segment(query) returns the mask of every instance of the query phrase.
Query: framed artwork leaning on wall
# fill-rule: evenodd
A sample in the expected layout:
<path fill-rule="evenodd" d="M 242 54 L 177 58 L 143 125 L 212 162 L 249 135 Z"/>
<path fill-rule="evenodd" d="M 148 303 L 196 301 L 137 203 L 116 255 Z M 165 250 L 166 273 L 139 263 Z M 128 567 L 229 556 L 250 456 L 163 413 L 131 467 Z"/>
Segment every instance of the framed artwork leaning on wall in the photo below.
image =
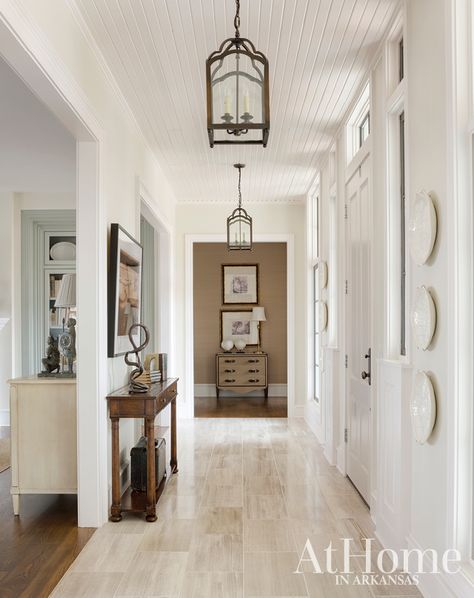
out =
<path fill-rule="evenodd" d="M 225 339 L 231 339 L 234 343 L 238 340 L 243 340 L 247 346 L 257 346 L 259 343 L 259 331 L 256 321 L 251 320 L 253 310 L 249 310 L 229 311 L 221 310 L 221 342 Z"/>
<path fill-rule="evenodd" d="M 132 349 L 128 334 L 130 327 L 134 324 L 140 323 L 141 313 L 141 297 L 143 250 L 141 245 L 118 224 L 114 223 L 111 225 L 110 248 L 110 257 L 108 291 L 108 356 L 112 357 L 124 354 Z M 140 345 L 139 327 L 134 340 L 136 347 Z"/>
<path fill-rule="evenodd" d="M 258 264 L 246 264 L 238 265 L 224 264 L 222 267 L 222 291 L 223 293 L 222 304 L 258 304 Z"/>

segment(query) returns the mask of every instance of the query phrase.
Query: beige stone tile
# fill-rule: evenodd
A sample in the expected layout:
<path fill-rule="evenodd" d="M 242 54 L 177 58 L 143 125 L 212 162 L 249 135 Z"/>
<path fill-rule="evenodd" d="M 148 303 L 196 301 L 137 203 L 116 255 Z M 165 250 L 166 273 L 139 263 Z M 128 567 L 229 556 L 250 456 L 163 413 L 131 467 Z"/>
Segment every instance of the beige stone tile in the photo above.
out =
<path fill-rule="evenodd" d="M 243 575 L 239 572 L 188 572 L 185 576 L 182 592 L 179 598 L 242 598 L 243 592 Z"/>
<path fill-rule="evenodd" d="M 236 469 L 226 468 L 227 469 L 219 468 L 213 468 L 209 470 L 206 478 L 206 482 L 210 484 L 221 485 L 237 485 L 242 484 L 243 474 L 240 467 Z"/>
<path fill-rule="evenodd" d="M 246 495 L 269 494 L 275 494 L 282 495 L 282 489 L 279 477 L 275 476 L 246 476 L 244 479 L 244 491 Z"/>
<path fill-rule="evenodd" d="M 201 503 L 201 497 L 181 495 L 166 495 L 161 497 L 157 504 L 157 513 L 158 519 L 192 519 L 196 517 Z"/>
<path fill-rule="evenodd" d="M 284 500 L 280 495 L 245 495 L 244 517 L 248 519 L 283 519 L 287 518 L 287 513 Z"/>
<path fill-rule="evenodd" d="M 262 444 L 253 443 L 244 445 L 243 453 L 244 463 L 246 459 L 267 460 L 273 460 L 273 451 L 271 447 L 260 445 Z"/>
<path fill-rule="evenodd" d="M 206 477 L 204 476 L 200 476 L 178 473 L 177 475 L 173 475 L 171 479 L 165 488 L 165 496 L 173 495 L 190 496 L 198 496 L 202 494 L 202 490 Z"/>
<path fill-rule="evenodd" d="M 373 598 L 369 587 L 354 585 L 336 585 L 337 578 L 335 575 L 325 574 L 305 573 L 304 576 L 308 590 L 308 594 L 310 598 Z"/>
<path fill-rule="evenodd" d="M 50 595 L 53 598 L 98 598 L 96 597 L 106 598 L 113 597 L 123 577 L 123 573 L 87 572 L 76 572 L 69 570 Z"/>
<path fill-rule="evenodd" d="M 71 571 L 82 572 L 123 572 L 128 568 L 130 561 L 134 556 L 137 551 L 142 538 L 142 534 L 120 534 L 100 533 L 100 529 L 91 539 L 75 560 L 71 567 Z"/>
<path fill-rule="evenodd" d="M 284 519 L 278 520 L 244 520 L 244 526 L 243 543 L 244 551 L 250 552 L 271 551 L 295 551 L 295 543 L 290 522 Z"/>
<path fill-rule="evenodd" d="M 242 507 L 243 503 L 243 491 L 242 484 L 228 485 L 218 485 L 206 483 L 203 491 L 202 506 L 217 507 L 219 506 L 224 507 Z"/>
<path fill-rule="evenodd" d="M 265 460 L 250 458 L 244 459 L 243 467 L 244 475 L 245 477 L 266 476 L 270 476 L 274 477 L 278 476 L 278 471 L 276 466 L 274 460 L 264 459 Z"/>
<path fill-rule="evenodd" d="M 147 551 L 188 552 L 193 536 L 195 524 L 195 519 L 177 519 L 175 520 L 160 520 L 149 526 L 149 528 L 143 535 L 138 550 Z"/>
<path fill-rule="evenodd" d="M 298 565 L 298 555 L 294 552 L 245 552 L 244 557 L 244 595 L 250 597 L 264 596 L 279 597 L 307 597 L 306 585 L 303 575 L 294 573 Z"/>
<path fill-rule="evenodd" d="M 123 576 L 121 582 L 116 591 L 116 597 L 146 596 L 179 596 L 183 581 L 188 557 L 187 553 L 177 552 L 142 551 L 137 553 L 134 559 L 130 562 L 129 567 Z"/>
<path fill-rule="evenodd" d="M 221 534 L 242 535 L 243 531 L 243 509 L 240 507 L 203 507 L 200 509 L 196 523 L 195 529 L 197 533 L 211 534 Z"/>
<path fill-rule="evenodd" d="M 241 456 L 243 448 L 241 441 L 225 443 L 223 440 L 221 444 L 216 444 L 213 451 L 213 456 L 222 455 L 228 456 L 233 455 Z"/>
<path fill-rule="evenodd" d="M 215 572 L 237 572 L 242 571 L 242 557 L 243 553 L 242 540 L 242 536 L 227 534 L 195 534 L 189 554 L 188 566 L 187 567 L 188 571 Z"/>
<path fill-rule="evenodd" d="M 341 494 L 347 494 L 352 495 L 356 494 L 356 491 L 348 478 L 341 475 L 337 476 L 325 475 L 318 475 L 317 480 L 318 485 L 322 493 L 326 496 Z"/>
<path fill-rule="evenodd" d="M 322 494 L 315 485 L 301 485 L 291 486 L 285 485 L 283 491 L 287 507 L 288 513 L 291 518 L 306 519 L 326 519 L 328 516 L 328 505 Z"/>
<path fill-rule="evenodd" d="M 357 494 L 351 495 L 333 495 L 328 498 L 327 503 L 331 512 L 336 519 L 352 518 L 366 516 L 369 514 L 369 510 L 367 506 Z"/>
<path fill-rule="evenodd" d="M 143 534 L 150 525 L 144 518 L 137 517 L 135 513 L 126 513 L 122 513 L 122 520 L 119 522 L 114 522 L 108 521 L 97 531 L 94 533 L 129 534 Z"/>
<path fill-rule="evenodd" d="M 213 454 L 210 462 L 209 469 L 229 469 L 238 470 L 242 471 L 243 464 L 243 460 L 242 456 L 236 455 L 225 455 Z"/>

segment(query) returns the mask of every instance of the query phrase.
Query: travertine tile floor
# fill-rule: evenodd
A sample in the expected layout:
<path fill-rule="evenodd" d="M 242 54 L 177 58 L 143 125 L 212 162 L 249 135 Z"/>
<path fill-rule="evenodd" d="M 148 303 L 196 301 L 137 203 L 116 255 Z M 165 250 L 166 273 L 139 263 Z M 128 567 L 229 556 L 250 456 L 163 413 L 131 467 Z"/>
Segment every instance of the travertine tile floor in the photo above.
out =
<path fill-rule="evenodd" d="M 256 597 L 372 598 L 380 596 L 420 596 L 414 586 L 337 586 L 334 575 L 310 573 L 294 574 L 308 537 L 322 566 L 325 562 L 323 550 L 332 539 L 335 548 L 341 537 L 354 538 L 354 550 L 363 551 L 363 537 L 374 537 L 373 526 L 368 510 L 348 480 L 328 464 L 316 439 L 302 419 L 197 419 L 179 422 L 179 472 L 168 484 L 158 504 L 158 521 L 151 524 L 135 516 L 129 516 L 119 523 L 108 523 L 97 531 L 53 592 L 54 597 L 105 597 L 219 598 Z M 334 562 L 342 566 L 339 555 Z"/>

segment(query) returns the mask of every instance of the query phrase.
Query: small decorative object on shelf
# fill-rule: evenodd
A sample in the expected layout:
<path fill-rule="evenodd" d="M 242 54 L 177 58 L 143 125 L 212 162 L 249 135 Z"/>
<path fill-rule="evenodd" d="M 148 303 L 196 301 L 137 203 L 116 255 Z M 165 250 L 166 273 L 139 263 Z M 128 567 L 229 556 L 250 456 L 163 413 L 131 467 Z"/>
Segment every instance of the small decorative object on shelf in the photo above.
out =
<path fill-rule="evenodd" d="M 238 352 L 243 352 L 246 346 L 245 340 L 239 339 L 235 341 L 235 346 Z"/>
<path fill-rule="evenodd" d="M 59 350 L 67 362 L 68 370 L 63 372 L 62 375 L 70 377 L 75 377 L 75 374 L 73 370 L 73 364 L 76 357 L 76 333 L 75 329 L 76 321 L 73 317 L 67 320 L 67 330 L 60 334 L 59 339 Z"/>
<path fill-rule="evenodd" d="M 221 348 L 226 352 L 230 352 L 234 346 L 234 342 L 230 339 L 224 339 L 221 344 Z"/>
<path fill-rule="evenodd" d="M 129 381 L 129 393 L 146 393 L 149 389 L 149 385 L 146 383 L 138 379 L 143 373 L 144 369 L 141 362 L 140 356 L 140 352 L 144 350 L 148 344 L 150 336 L 148 329 L 145 325 L 137 323 L 131 325 L 128 334 L 131 343 L 134 348 L 132 351 L 128 351 L 125 355 L 125 362 L 127 365 L 136 366 L 130 374 Z M 138 329 L 138 338 L 140 338 L 140 330 L 143 330 L 145 337 L 144 341 L 137 347 L 135 340 L 137 333 L 134 329 Z M 132 361 L 129 357 L 130 354 L 135 354 L 136 361 Z"/>
<path fill-rule="evenodd" d="M 144 367 L 144 372 L 135 379 L 136 382 L 142 382 L 148 385 L 150 385 L 161 381 L 162 377 L 161 371 L 159 368 L 159 354 L 156 353 L 146 354 L 143 369 Z"/>
<path fill-rule="evenodd" d="M 52 336 L 48 336 L 48 345 L 46 353 L 46 357 L 42 358 L 42 363 L 45 369 L 37 375 L 40 377 L 53 377 L 55 376 L 54 372 L 59 373 L 60 365 L 60 355 L 58 347 L 58 339 L 56 339 Z"/>
<path fill-rule="evenodd" d="M 159 368 L 161 372 L 161 379 L 163 380 L 167 380 L 168 376 L 167 375 L 167 353 L 160 353 L 158 357 Z"/>

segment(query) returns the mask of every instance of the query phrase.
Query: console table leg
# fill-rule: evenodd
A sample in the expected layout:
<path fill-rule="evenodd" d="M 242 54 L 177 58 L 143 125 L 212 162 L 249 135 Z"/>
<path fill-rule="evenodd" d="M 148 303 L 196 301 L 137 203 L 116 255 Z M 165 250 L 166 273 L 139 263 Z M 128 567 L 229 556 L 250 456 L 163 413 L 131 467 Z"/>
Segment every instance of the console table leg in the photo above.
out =
<path fill-rule="evenodd" d="M 120 477 L 120 461 L 119 438 L 119 418 L 112 418 L 112 495 L 111 518 L 112 522 L 118 522 L 122 520 L 121 509 Z"/>
<path fill-rule="evenodd" d="M 147 493 L 146 520 L 150 522 L 156 521 L 157 518 L 156 513 L 156 482 L 155 475 L 156 471 L 155 466 L 155 446 L 154 423 L 154 418 L 146 418 L 146 425 L 147 449 Z"/>
<path fill-rule="evenodd" d="M 171 457 L 170 461 L 171 473 L 178 473 L 177 448 L 177 434 L 176 411 L 176 397 L 174 397 L 171 402 Z"/>

